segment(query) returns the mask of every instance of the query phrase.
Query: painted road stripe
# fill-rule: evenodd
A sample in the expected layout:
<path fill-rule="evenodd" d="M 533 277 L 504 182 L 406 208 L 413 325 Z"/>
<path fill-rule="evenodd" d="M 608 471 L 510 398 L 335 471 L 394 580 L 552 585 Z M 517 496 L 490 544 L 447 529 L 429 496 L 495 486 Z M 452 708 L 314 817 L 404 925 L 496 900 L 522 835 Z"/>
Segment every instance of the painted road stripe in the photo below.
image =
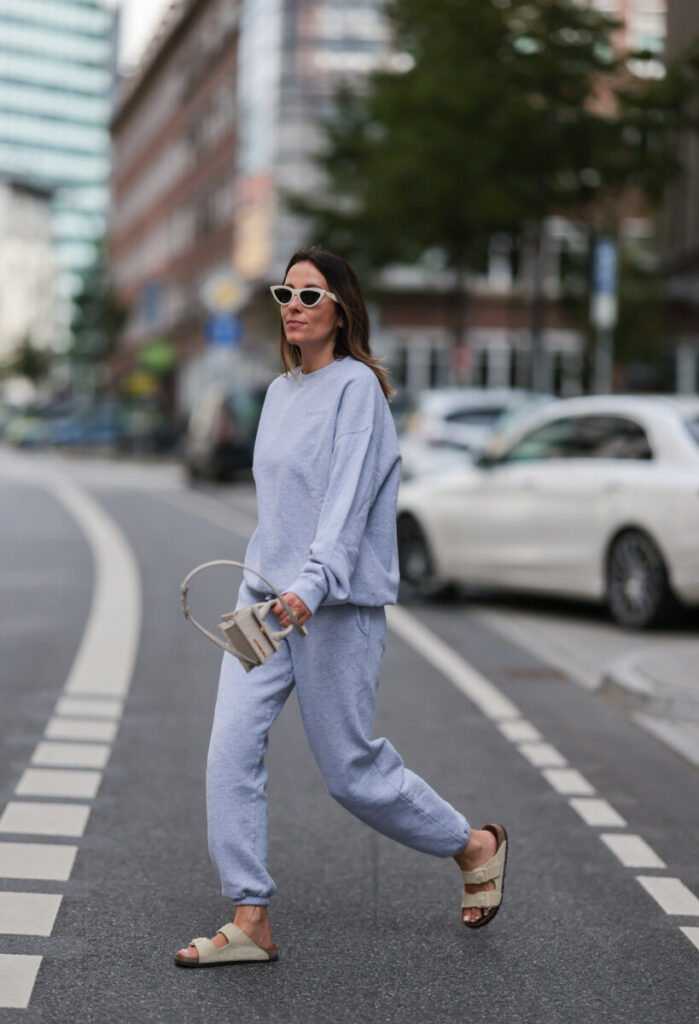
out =
<path fill-rule="evenodd" d="M 98 771 L 71 769 L 67 770 L 34 768 L 25 770 L 15 790 L 15 794 L 19 796 L 39 796 L 85 798 L 89 799 L 94 798 L 97 794 L 102 777 L 102 773 Z"/>
<path fill-rule="evenodd" d="M 565 766 L 568 763 L 561 753 L 551 744 L 544 742 L 538 743 L 523 743 L 518 748 L 525 758 L 533 765 L 540 768 Z"/>
<path fill-rule="evenodd" d="M 481 710 L 486 717 L 493 720 L 520 718 L 519 712 L 515 705 L 488 680 L 473 668 L 455 651 L 408 612 L 397 606 L 390 606 L 385 609 L 390 629 L 445 676 Z"/>
<path fill-rule="evenodd" d="M 594 788 L 580 772 L 572 768 L 544 768 L 542 774 L 550 784 L 559 794 L 569 796 L 589 796 L 595 793 Z"/>
<path fill-rule="evenodd" d="M 540 733 L 531 723 L 524 719 L 517 719 L 503 721 L 498 723 L 498 727 L 502 734 L 509 740 L 516 743 L 523 742 L 539 742 L 542 738 Z"/>
<path fill-rule="evenodd" d="M 39 968 L 42 960 L 42 956 L 18 954 L 0 954 L 0 1007 L 22 1009 L 28 1006 Z"/>
<path fill-rule="evenodd" d="M 101 741 L 110 743 L 114 741 L 118 727 L 118 722 L 104 720 L 96 721 L 58 717 L 54 717 L 48 721 L 44 735 L 46 739 L 61 740 L 84 740 Z"/>
<path fill-rule="evenodd" d="M 75 744 L 50 741 L 51 742 L 39 742 L 31 758 L 32 765 L 42 766 L 92 768 L 101 769 L 105 767 L 111 752 L 110 746 L 105 744 L 91 744 L 85 743 Z"/>
<path fill-rule="evenodd" d="M 248 541 L 257 526 L 257 519 L 237 509 L 226 507 L 222 508 L 220 503 L 204 495 L 188 492 L 184 494 L 159 492 L 153 496 L 175 507 L 192 515 L 199 517 Z"/>
<path fill-rule="evenodd" d="M 92 552 L 96 569 L 94 586 L 88 621 L 64 690 L 65 694 L 78 695 L 98 694 L 121 698 L 127 693 L 131 681 L 140 632 L 142 599 L 138 566 L 132 550 L 119 527 L 90 497 L 59 477 L 52 484 L 52 492 L 78 522 L 85 534 Z"/>
<path fill-rule="evenodd" d="M 654 876 L 636 876 L 637 880 L 668 915 L 699 916 L 699 900 L 692 892 L 680 879 Z"/>
<path fill-rule="evenodd" d="M 610 834 L 601 834 L 600 838 L 625 867 L 632 868 L 665 868 L 666 864 L 645 841 L 639 835 L 612 833 Z"/>
<path fill-rule="evenodd" d="M 687 938 L 693 943 L 695 947 L 699 950 L 699 927 L 681 927 L 680 931 L 684 933 Z"/>
<path fill-rule="evenodd" d="M 68 881 L 78 849 L 77 846 L 49 844 L 0 842 L 0 878 L 31 879 L 57 881 Z"/>
<path fill-rule="evenodd" d="M 623 817 L 604 799 L 597 798 L 574 797 L 569 802 L 571 806 L 579 815 L 587 825 L 594 827 L 625 827 L 627 823 Z"/>
<path fill-rule="evenodd" d="M 0 933 L 5 934 L 50 936 L 63 897 L 58 894 L 11 892 L 0 892 Z"/>
<path fill-rule="evenodd" d="M 83 835 L 91 809 L 89 805 L 79 804 L 24 802 L 11 801 L 6 806 L 0 820 L 0 833 L 35 835 L 68 836 L 75 837 Z"/>
<path fill-rule="evenodd" d="M 56 714 L 74 717 L 120 718 L 123 711 L 123 702 L 111 699 L 83 698 L 61 696 L 58 701 L 56 708 Z"/>

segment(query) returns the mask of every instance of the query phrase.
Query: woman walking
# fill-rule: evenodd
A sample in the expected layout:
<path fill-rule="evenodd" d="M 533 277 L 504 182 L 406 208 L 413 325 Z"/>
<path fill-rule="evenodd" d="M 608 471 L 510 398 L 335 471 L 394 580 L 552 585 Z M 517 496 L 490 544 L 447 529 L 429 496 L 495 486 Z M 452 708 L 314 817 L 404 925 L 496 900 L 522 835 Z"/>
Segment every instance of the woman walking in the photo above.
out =
<path fill-rule="evenodd" d="M 293 632 L 270 662 L 247 673 L 233 656 L 224 654 L 207 766 L 207 805 L 210 854 L 221 878 L 222 892 L 235 904 L 235 920 L 223 926 L 212 939 L 197 939 L 174 955 L 178 966 L 199 967 L 278 958 L 267 909 L 276 887 L 267 870 L 267 813 L 265 756 L 269 730 L 295 685 L 307 739 L 331 795 L 366 824 L 409 847 L 458 862 L 464 877 L 462 920 L 470 928 L 485 926 L 499 910 L 506 859 L 506 833 L 500 825 L 471 829 L 465 818 L 408 768 L 386 738 L 371 739 L 380 663 L 385 644 L 385 605 L 396 602 L 398 579 L 395 515 L 401 459 L 388 403 L 391 393 L 385 372 L 370 353 L 368 316 L 355 274 L 345 260 L 316 248 L 292 255 L 283 284 L 270 289 L 281 310 L 281 355 L 286 372 L 271 384 L 266 397 L 255 446 L 254 465 L 259 524 L 250 541 L 244 561 L 285 587 L 284 597 L 301 624 L 313 617 L 306 639 Z M 247 573 L 239 593 L 238 608 L 265 599 L 258 577 Z M 278 600 L 272 610 L 283 628 L 289 624 L 289 616 Z"/>

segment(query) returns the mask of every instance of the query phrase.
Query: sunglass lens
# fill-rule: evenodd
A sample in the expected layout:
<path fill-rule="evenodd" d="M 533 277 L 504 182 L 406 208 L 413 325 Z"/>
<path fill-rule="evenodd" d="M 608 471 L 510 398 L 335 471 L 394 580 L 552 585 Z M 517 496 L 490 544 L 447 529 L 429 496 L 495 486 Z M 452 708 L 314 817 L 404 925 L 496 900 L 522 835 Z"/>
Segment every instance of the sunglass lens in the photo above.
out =
<path fill-rule="evenodd" d="M 273 294 L 277 302 L 283 305 L 288 304 L 291 300 L 293 294 L 290 288 L 282 286 L 274 287 Z"/>
<path fill-rule="evenodd" d="M 307 307 L 313 307 L 319 302 L 322 297 L 322 292 L 316 289 L 304 289 L 298 294 L 303 305 Z"/>

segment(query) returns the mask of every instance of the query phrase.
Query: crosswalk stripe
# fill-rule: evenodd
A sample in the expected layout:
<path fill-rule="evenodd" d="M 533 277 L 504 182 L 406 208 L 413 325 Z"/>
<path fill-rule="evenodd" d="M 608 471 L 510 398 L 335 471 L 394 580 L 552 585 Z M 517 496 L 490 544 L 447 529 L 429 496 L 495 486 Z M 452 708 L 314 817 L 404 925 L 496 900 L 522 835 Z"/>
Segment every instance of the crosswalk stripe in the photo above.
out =
<path fill-rule="evenodd" d="M 55 881 L 67 881 L 70 875 L 78 849 L 75 845 L 67 845 L 29 843 L 0 842 L 0 878 L 29 879 Z"/>
<path fill-rule="evenodd" d="M 91 809 L 89 805 L 81 804 L 49 803 L 11 801 L 6 806 L 0 820 L 0 833 L 7 833 L 27 835 L 42 835 L 79 837 L 83 835 Z"/>
<path fill-rule="evenodd" d="M 46 739 L 55 740 L 83 740 L 102 741 L 110 743 L 114 741 L 118 727 L 118 722 L 107 720 L 94 721 L 86 719 L 78 719 L 59 717 L 53 717 L 47 724 L 44 735 Z"/>
<path fill-rule="evenodd" d="M 612 833 L 613 834 L 601 834 L 600 838 L 625 867 L 634 868 L 665 868 L 666 864 L 645 841 L 640 835 Z"/>
<path fill-rule="evenodd" d="M 579 815 L 587 825 L 594 827 L 623 827 L 627 824 L 624 818 L 604 799 L 599 798 L 575 797 L 569 800 L 571 806 Z"/>
<path fill-rule="evenodd" d="M 96 796 L 102 777 L 101 771 L 70 769 L 55 769 L 29 768 L 24 771 L 15 790 L 15 794 L 20 796 L 68 797 L 90 799 Z"/>
<path fill-rule="evenodd" d="M 693 926 L 688 927 L 681 927 L 680 929 L 685 935 L 694 945 L 699 951 L 699 927 Z"/>
<path fill-rule="evenodd" d="M 67 767 L 96 768 L 101 769 L 105 767 L 111 752 L 110 746 L 106 744 L 84 743 L 66 743 L 50 741 L 41 741 L 37 746 L 31 758 L 32 765 L 44 766 Z"/>
<path fill-rule="evenodd" d="M 0 1008 L 15 1009 L 24 1009 L 28 1006 L 38 971 L 42 961 L 42 956 L 21 954 L 0 954 Z"/>
<path fill-rule="evenodd" d="M 699 900 L 681 880 L 677 878 L 650 876 L 636 876 L 638 881 L 668 915 L 699 916 Z"/>
<path fill-rule="evenodd" d="M 45 936 L 50 935 L 63 897 L 58 894 L 11 892 L 0 891 L 0 933 L 7 934 Z"/>

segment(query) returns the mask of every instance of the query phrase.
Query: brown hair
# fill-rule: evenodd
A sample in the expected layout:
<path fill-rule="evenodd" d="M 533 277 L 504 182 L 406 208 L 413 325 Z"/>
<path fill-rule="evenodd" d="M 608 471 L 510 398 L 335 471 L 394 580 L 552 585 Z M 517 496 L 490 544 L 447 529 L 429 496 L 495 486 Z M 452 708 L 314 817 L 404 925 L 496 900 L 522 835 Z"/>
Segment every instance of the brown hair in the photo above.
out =
<path fill-rule="evenodd" d="M 370 327 L 369 318 L 357 277 L 351 267 L 343 258 L 316 247 L 296 251 L 290 259 L 284 274 L 285 279 L 291 267 L 300 262 L 310 262 L 322 273 L 328 284 L 328 288 L 335 296 L 343 315 L 344 325 L 337 328 L 334 351 L 335 358 L 349 356 L 369 366 L 376 375 L 386 399 L 390 401 L 394 391 L 390 385 L 388 373 L 381 364 L 381 360 L 372 355 L 369 342 Z M 280 355 L 286 371 L 293 372 L 302 362 L 300 347 L 287 342 L 282 325 L 280 333 Z"/>

